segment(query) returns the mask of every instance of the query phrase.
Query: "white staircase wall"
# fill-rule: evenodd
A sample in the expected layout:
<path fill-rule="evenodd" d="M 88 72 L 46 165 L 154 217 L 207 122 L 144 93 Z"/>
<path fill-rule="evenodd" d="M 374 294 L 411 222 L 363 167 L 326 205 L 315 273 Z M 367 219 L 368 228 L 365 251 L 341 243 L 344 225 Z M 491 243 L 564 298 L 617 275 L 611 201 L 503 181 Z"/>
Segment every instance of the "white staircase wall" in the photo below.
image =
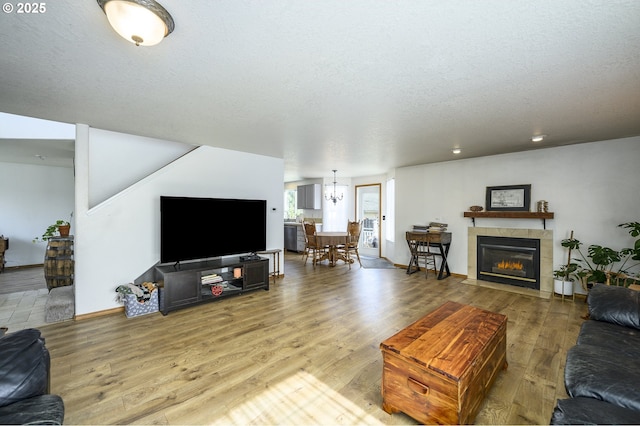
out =
<path fill-rule="evenodd" d="M 181 143 L 125 134 L 91 128 L 91 142 L 89 152 L 89 159 L 91 166 L 89 177 L 89 205 L 93 207 L 113 196 L 195 148 L 194 146 Z"/>

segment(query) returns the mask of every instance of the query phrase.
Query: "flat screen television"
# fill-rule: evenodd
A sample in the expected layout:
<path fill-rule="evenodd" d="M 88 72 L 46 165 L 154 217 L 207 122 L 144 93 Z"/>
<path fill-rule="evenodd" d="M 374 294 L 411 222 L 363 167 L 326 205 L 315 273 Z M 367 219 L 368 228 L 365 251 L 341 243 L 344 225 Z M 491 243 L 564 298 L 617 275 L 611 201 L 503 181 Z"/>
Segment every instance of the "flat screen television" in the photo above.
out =
<path fill-rule="evenodd" d="M 266 250 L 266 200 L 207 198 L 160 196 L 160 223 L 161 263 L 167 263 L 253 253 Z"/>

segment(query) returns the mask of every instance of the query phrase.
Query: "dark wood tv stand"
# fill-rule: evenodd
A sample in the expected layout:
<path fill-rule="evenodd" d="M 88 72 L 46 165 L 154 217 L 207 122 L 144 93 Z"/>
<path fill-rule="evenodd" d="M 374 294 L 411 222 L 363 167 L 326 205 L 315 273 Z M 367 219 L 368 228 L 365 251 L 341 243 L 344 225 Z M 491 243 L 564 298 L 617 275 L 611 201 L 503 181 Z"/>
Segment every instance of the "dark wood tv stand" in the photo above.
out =
<path fill-rule="evenodd" d="M 159 296 L 160 312 L 165 315 L 172 311 L 194 305 L 214 301 L 226 297 L 257 289 L 269 290 L 269 261 L 266 257 L 258 260 L 241 262 L 238 257 L 195 262 L 191 262 L 177 265 L 159 265 L 155 267 L 155 276 L 160 289 Z M 222 281 L 214 282 L 203 282 L 203 277 L 216 274 Z"/>

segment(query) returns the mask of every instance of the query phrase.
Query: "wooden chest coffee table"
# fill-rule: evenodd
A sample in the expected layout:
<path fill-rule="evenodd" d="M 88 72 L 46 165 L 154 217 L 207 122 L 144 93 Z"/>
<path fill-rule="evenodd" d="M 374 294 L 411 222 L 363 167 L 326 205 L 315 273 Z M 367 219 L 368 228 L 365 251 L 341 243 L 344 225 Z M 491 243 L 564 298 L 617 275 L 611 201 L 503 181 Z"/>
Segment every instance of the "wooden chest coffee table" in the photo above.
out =
<path fill-rule="evenodd" d="M 506 353 L 506 316 L 450 301 L 386 340 L 380 344 L 384 363 L 382 378 L 383 409 L 390 414 L 401 411 L 424 424 L 469 424 L 473 422 L 484 398 L 494 381 L 500 369 L 507 368 Z"/>

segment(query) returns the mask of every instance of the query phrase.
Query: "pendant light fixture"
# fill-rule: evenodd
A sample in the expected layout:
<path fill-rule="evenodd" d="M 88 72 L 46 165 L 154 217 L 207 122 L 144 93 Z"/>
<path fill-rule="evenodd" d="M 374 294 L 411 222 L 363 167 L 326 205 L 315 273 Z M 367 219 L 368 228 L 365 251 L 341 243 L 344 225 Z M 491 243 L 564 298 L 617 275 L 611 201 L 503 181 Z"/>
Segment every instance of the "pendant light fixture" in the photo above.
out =
<path fill-rule="evenodd" d="M 110 24 L 119 35 L 138 46 L 152 46 L 157 44 L 174 30 L 174 22 L 172 17 L 160 4 L 153 0 L 96 0 L 106 15 Z"/>
<path fill-rule="evenodd" d="M 325 199 L 328 201 L 332 201 L 334 205 L 337 204 L 337 201 L 342 200 L 344 195 L 343 193 L 340 193 L 340 195 L 337 195 L 337 191 L 336 187 L 337 183 L 336 178 L 336 174 L 337 170 L 333 170 L 334 179 L 333 182 L 333 192 L 329 195 L 325 195 Z"/>

